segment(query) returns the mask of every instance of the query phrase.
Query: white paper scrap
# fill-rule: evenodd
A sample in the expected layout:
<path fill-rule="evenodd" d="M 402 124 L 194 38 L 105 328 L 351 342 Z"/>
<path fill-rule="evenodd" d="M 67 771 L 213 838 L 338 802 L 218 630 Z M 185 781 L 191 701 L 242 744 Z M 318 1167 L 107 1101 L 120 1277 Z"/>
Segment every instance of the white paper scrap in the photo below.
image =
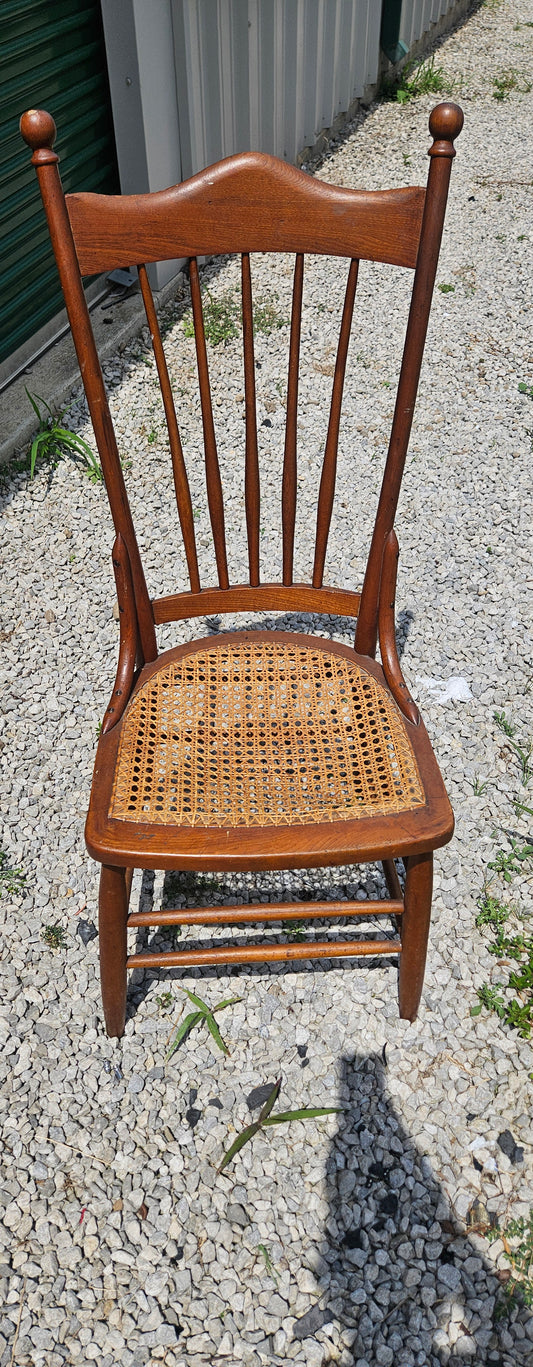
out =
<path fill-rule="evenodd" d="M 434 679 L 427 677 L 417 676 L 417 682 L 425 688 L 437 702 L 442 703 L 450 701 L 467 701 L 473 697 L 467 680 L 459 676 L 451 676 L 446 680 Z"/>

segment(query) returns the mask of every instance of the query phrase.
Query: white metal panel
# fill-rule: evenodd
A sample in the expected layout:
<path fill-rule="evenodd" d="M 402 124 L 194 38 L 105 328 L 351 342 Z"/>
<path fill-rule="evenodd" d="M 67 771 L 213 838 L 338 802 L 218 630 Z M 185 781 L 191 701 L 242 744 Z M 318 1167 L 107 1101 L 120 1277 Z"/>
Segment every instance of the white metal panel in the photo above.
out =
<path fill-rule="evenodd" d="M 432 24 L 437 22 L 441 18 L 456 7 L 456 0 L 403 0 L 400 30 L 400 38 L 409 48 L 419 39 L 430 30 Z"/>
<path fill-rule="evenodd" d="M 304 146 L 313 145 L 320 133 L 378 78 L 380 6 L 375 0 L 171 0 L 174 40 L 181 154 L 184 177 L 223 156 L 247 148 L 269 151 L 293 161 Z"/>

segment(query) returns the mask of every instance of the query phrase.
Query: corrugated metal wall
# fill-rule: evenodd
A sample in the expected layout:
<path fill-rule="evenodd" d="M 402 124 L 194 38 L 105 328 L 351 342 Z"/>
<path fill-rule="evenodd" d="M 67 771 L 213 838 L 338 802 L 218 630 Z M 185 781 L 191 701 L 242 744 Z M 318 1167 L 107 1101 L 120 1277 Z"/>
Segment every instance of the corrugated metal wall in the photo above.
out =
<path fill-rule="evenodd" d="M 425 33 L 429 30 L 431 25 L 456 7 L 456 0 L 403 0 L 402 7 L 400 30 L 400 38 L 409 48 Z"/>
<path fill-rule="evenodd" d="M 378 79 L 381 6 L 376 0 L 172 0 L 180 131 L 182 170 L 184 178 L 223 156 L 250 148 L 267 151 L 294 161 L 303 147 L 313 145 L 323 128 L 330 128 L 337 116 Z"/>
<path fill-rule="evenodd" d="M 1 8 L 0 57 L 0 281 L 2 301 L 0 324 L 0 363 L 61 309 L 63 301 L 34 171 L 19 132 L 19 117 L 27 107 L 49 108 L 58 123 L 57 149 L 64 162 L 64 183 L 67 190 L 83 189 L 110 192 L 118 188 L 118 181 L 99 0 L 5 0 Z"/>

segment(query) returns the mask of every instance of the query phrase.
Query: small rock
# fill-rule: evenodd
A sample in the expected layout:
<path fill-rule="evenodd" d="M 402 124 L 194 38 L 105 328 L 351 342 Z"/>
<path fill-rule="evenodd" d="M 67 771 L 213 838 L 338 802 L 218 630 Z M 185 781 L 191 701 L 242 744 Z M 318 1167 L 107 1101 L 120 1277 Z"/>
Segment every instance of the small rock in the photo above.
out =
<path fill-rule="evenodd" d="M 231 1203 L 227 1209 L 227 1218 L 232 1224 L 240 1226 L 244 1228 L 250 1223 L 249 1217 L 242 1205 L 235 1203 Z"/>
<path fill-rule="evenodd" d="M 438 1268 L 438 1280 L 443 1283 L 446 1287 L 455 1292 L 459 1290 L 461 1286 L 461 1274 L 457 1267 L 453 1264 L 449 1263 L 445 1263 Z"/>
<path fill-rule="evenodd" d="M 524 1158 L 524 1149 L 518 1146 L 510 1130 L 506 1129 L 498 1136 L 497 1143 L 504 1154 L 509 1158 L 512 1163 L 522 1163 Z"/>
<path fill-rule="evenodd" d="M 307 1339 L 318 1331 L 331 1317 L 327 1309 L 315 1305 L 301 1317 L 295 1321 L 293 1328 L 293 1338 L 300 1340 Z"/>
<path fill-rule="evenodd" d="M 76 932 L 86 947 L 93 939 L 97 937 L 98 933 L 97 929 L 93 921 L 90 920 L 80 919 L 77 925 Z"/>
<path fill-rule="evenodd" d="M 130 1079 L 128 1085 L 128 1091 L 133 1094 L 138 1094 L 144 1089 L 144 1078 L 138 1074 L 133 1074 Z"/>
<path fill-rule="evenodd" d="M 251 1090 L 246 1099 L 248 1106 L 251 1111 L 255 1109 L 263 1106 L 270 1096 L 274 1086 L 274 1083 L 259 1085 Z"/>

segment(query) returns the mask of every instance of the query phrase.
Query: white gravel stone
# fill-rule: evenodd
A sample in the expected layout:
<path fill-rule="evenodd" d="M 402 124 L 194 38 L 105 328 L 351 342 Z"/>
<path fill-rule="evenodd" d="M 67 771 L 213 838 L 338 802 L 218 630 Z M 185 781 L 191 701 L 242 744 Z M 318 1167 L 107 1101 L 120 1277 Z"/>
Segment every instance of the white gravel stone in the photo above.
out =
<path fill-rule="evenodd" d="M 533 1319 L 526 1306 L 504 1323 L 494 1316 L 505 1249 L 465 1226 L 473 1205 L 504 1221 L 533 1207 L 530 1083 L 533 1049 L 491 1015 L 469 1016 L 481 984 L 504 975 L 474 919 L 488 864 L 510 828 L 525 844 L 531 823 L 513 804 L 528 792 L 492 713 L 505 710 L 524 739 L 532 733 L 531 584 L 531 399 L 517 388 L 532 382 L 531 164 L 533 35 L 529 0 L 482 5 L 437 51 L 454 96 L 465 108 L 437 277 L 436 291 L 399 516 L 398 620 L 405 672 L 419 698 L 456 812 L 455 840 L 437 855 L 433 921 L 422 1008 L 415 1024 L 399 1020 L 394 963 L 274 965 L 256 970 L 133 975 L 126 1035 L 120 1044 L 105 1038 L 100 1007 L 97 939 L 83 941 L 77 927 L 97 917 L 97 871 L 83 849 L 83 829 L 99 722 L 112 689 L 118 640 L 110 566 L 111 522 L 103 491 L 72 464 L 9 476 L 3 507 L 1 846 L 27 877 L 19 895 L 2 895 L 2 991 L 0 995 L 0 1367 L 10 1363 L 18 1323 L 17 1363 L 187 1367 L 245 1364 L 434 1367 L 455 1360 L 529 1367 Z M 362 263 L 349 357 L 327 580 L 359 586 L 383 460 L 408 290 L 407 274 Z M 146 548 L 150 591 L 158 596 L 187 582 L 153 370 L 145 334 L 105 365 L 140 543 Z M 295 576 L 307 576 L 312 555 L 317 489 L 346 269 L 318 257 L 306 261 L 298 438 L 300 475 Z M 378 103 L 330 144 L 317 174 L 323 180 L 371 189 L 425 181 L 431 95 L 406 104 Z M 371 899 L 385 891 L 381 871 L 373 867 L 256 875 L 133 875 L 132 906 L 189 905 L 317 897 Z M 288 324 L 256 339 L 262 503 L 261 570 L 266 579 L 279 574 L 279 514 Z M 243 499 L 243 384 L 239 341 L 209 353 L 224 486 L 231 577 L 246 577 Z M 176 391 L 205 581 L 213 574 L 213 549 L 205 503 L 200 412 L 194 382 L 194 345 L 182 329 L 185 289 L 164 317 L 170 370 Z M 224 1175 L 215 1173 L 225 1149 L 259 1112 L 248 1098 L 283 1075 L 279 1108 L 338 1105 L 341 1116 L 271 1127 L 244 1148 Z M 244 999 L 218 1017 L 232 1054 L 225 1060 L 200 1026 L 168 1062 L 171 1035 L 188 1008 L 184 986 L 213 1003 L 234 995 Z M 289 319 L 292 263 L 252 258 L 254 291 Z M 162 647 L 244 622 L 230 617 L 161 628 Z M 238 262 L 204 267 L 204 285 L 216 298 L 239 288 Z M 531 910 L 527 863 L 509 888 L 494 872 L 497 893 Z M 84 400 L 76 393 L 65 421 L 92 442 Z M 493 98 L 494 79 L 506 70 L 518 73 L 518 83 L 501 102 Z M 348 641 L 352 625 L 332 617 L 319 624 L 324 636 Z M 315 628 L 307 613 L 292 621 L 271 613 L 269 627 Z M 42 940 L 42 929 L 59 923 L 66 945 L 55 950 Z M 516 1145 L 504 1154 L 497 1140 L 506 1130 Z"/>

